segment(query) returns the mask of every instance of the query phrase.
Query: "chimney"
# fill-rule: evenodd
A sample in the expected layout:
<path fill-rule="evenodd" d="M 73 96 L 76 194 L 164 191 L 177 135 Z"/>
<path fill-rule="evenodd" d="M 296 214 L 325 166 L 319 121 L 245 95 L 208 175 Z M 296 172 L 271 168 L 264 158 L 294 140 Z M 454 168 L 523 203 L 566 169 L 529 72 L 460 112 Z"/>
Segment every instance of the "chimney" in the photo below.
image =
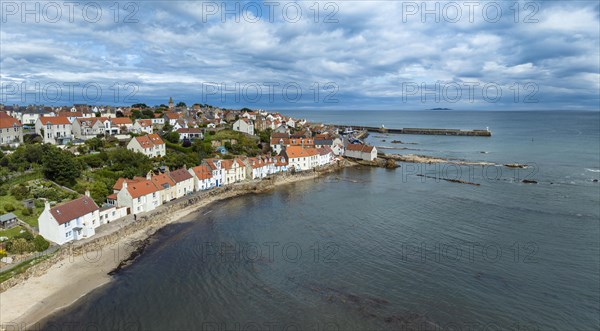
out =
<path fill-rule="evenodd" d="M 150 170 L 147 174 L 146 178 L 147 180 L 151 180 L 152 178 L 152 170 Z"/>
<path fill-rule="evenodd" d="M 128 186 L 127 179 L 124 179 L 124 180 L 122 184 L 122 189 L 126 189 Z"/>
<path fill-rule="evenodd" d="M 48 200 L 46 199 L 44 204 L 45 206 L 44 210 L 50 210 L 50 204 Z"/>
<path fill-rule="evenodd" d="M 90 192 L 91 191 L 87 190 L 85 192 L 85 196 L 90 197 L 91 197 Z"/>

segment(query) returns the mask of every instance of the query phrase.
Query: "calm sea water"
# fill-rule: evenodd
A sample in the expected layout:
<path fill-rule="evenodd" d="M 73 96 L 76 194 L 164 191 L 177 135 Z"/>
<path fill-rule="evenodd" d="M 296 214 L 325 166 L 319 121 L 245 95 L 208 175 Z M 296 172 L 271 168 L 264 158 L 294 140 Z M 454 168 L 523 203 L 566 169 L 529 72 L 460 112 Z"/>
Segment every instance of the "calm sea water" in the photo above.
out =
<path fill-rule="evenodd" d="M 378 146 L 402 148 L 391 152 L 423 154 L 497 163 L 531 163 L 531 168 L 517 171 L 502 167 L 449 167 L 406 164 L 395 170 L 367 168 L 348 169 L 318 180 L 294 184 L 266 194 L 247 196 L 219 202 L 177 224 L 164 228 L 137 261 L 114 277 L 114 281 L 88 295 L 73 306 L 47 319 L 43 328 L 185 330 L 453 330 L 598 330 L 600 310 L 600 185 L 592 179 L 600 179 L 600 112 L 386 112 L 309 112 L 290 114 L 326 122 L 395 127 L 435 127 L 473 129 L 491 127 L 493 138 L 390 135 L 372 134 L 368 141 Z M 467 185 L 414 176 L 420 174 L 467 180 L 481 186 Z M 522 178 L 535 179 L 539 184 L 523 184 Z M 395 139 L 414 144 L 390 144 Z"/>

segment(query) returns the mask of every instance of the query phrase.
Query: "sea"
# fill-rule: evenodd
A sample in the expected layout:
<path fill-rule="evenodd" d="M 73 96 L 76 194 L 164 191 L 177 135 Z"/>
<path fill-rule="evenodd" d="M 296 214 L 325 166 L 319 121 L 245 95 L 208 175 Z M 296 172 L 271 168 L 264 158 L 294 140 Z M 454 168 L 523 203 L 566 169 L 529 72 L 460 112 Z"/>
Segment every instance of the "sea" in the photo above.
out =
<path fill-rule="evenodd" d="M 130 265 L 113 276 L 113 280 L 41 322 L 40 329 L 111 330 L 457 330 L 599 330 L 600 324 L 600 111 L 305 111 L 283 113 L 317 122 L 397 128 L 415 127 L 492 130 L 492 137 L 401 135 L 373 133 L 365 140 L 387 153 L 430 155 L 452 159 L 494 163 L 486 166 L 415 164 L 402 163 L 396 170 L 366 167 L 348 168 L 323 177 L 280 187 L 263 194 L 248 195 L 217 202 L 157 232 L 142 254 Z M 503 167 L 510 162 L 529 165 L 525 169 Z M 468 184 L 443 180 L 460 179 Z"/>

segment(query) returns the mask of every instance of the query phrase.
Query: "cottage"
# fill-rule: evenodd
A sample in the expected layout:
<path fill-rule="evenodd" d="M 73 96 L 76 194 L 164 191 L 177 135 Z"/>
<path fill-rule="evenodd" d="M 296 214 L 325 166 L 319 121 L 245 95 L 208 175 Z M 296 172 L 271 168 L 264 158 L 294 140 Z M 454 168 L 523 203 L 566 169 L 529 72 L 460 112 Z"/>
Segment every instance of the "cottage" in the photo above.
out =
<path fill-rule="evenodd" d="M 95 229 L 100 225 L 99 216 L 99 208 L 94 201 L 89 196 L 89 192 L 86 192 L 86 196 L 80 198 L 52 208 L 48 202 L 45 203 L 45 208 L 38 218 L 39 228 L 40 234 L 45 238 L 60 245 L 70 241 L 78 240 L 90 237 L 95 234 Z"/>
<path fill-rule="evenodd" d="M 149 134 L 145 136 L 136 137 L 131 140 L 127 146 L 127 149 L 132 151 L 141 153 L 151 158 L 165 156 L 166 154 L 166 149 L 165 144 L 158 134 Z"/>
<path fill-rule="evenodd" d="M 100 135 L 104 135 L 105 131 L 105 127 L 104 122 L 109 120 L 108 118 L 96 117 L 91 118 L 78 118 L 73 122 L 72 127 L 72 131 L 74 138 L 83 140 L 87 140 L 96 137 Z"/>
<path fill-rule="evenodd" d="M 201 130 L 198 128 L 180 128 L 175 131 L 179 134 L 179 139 L 182 140 L 186 140 L 203 139 L 203 135 Z"/>
<path fill-rule="evenodd" d="M 190 174 L 194 177 L 194 187 L 195 191 L 207 190 L 217 185 L 216 184 L 213 178 L 211 169 L 208 165 L 205 164 L 189 169 Z"/>
<path fill-rule="evenodd" d="M 360 159 L 368 161 L 374 161 L 377 157 L 377 151 L 376 147 L 367 145 L 357 144 L 348 144 L 345 149 L 344 156 L 351 158 Z"/>
<path fill-rule="evenodd" d="M 22 143 L 23 143 L 23 127 L 21 123 L 16 119 L 4 112 L 0 112 L 0 145 L 6 145 L 15 147 Z"/>
<path fill-rule="evenodd" d="M 194 192 L 194 180 L 192 175 L 188 171 L 184 165 L 184 168 L 173 171 L 168 172 L 168 175 L 172 178 L 175 183 L 176 187 L 176 198 L 179 198 Z"/>
<path fill-rule="evenodd" d="M 151 119 L 138 119 L 133 126 L 133 131 L 138 134 L 152 134 L 153 132 L 153 124 Z"/>
<path fill-rule="evenodd" d="M 162 204 L 162 200 L 160 194 L 160 189 L 152 182 L 144 178 L 139 178 L 134 181 L 128 180 L 123 180 L 121 183 L 122 187 L 117 194 L 117 207 L 127 207 L 131 213 L 137 214 L 138 213 L 152 211 Z"/>
<path fill-rule="evenodd" d="M 303 171 L 312 169 L 319 166 L 319 155 L 318 151 L 314 148 L 303 148 L 300 146 L 290 146 L 286 148 L 282 152 L 286 157 L 288 164 L 289 168 L 292 168 L 296 171 Z"/>
<path fill-rule="evenodd" d="M 223 175 L 223 185 L 227 185 L 244 180 L 246 177 L 246 167 L 242 160 L 238 158 L 234 158 L 236 159 L 222 160 L 221 163 L 222 169 L 224 170 Z"/>
<path fill-rule="evenodd" d="M 149 172 L 146 178 L 150 180 L 159 188 L 161 197 L 162 203 L 168 202 L 177 198 L 176 190 L 177 190 L 175 181 L 167 174 L 165 173 L 156 174 L 156 175 Z"/>
<path fill-rule="evenodd" d="M 252 121 L 246 118 L 239 118 L 233 125 L 233 130 L 251 135 L 254 135 L 254 125 Z"/>

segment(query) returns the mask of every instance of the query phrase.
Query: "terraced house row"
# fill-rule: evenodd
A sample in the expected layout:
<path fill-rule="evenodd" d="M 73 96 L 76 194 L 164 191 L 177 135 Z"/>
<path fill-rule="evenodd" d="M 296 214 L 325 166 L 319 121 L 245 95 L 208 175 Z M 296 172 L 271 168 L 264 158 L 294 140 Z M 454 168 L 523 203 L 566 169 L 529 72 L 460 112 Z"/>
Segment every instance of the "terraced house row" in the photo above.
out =
<path fill-rule="evenodd" d="M 101 209 L 89 196 L 89 191 L 81 198 L 53 207 L 46 203 L 45 209 L 38 219 L 41 236 L 56 243 L 61 244 L 94 236 L 96 228 L 131 214 L 135 215 L 152 211 L 164 204 L 199 191 L 209 190 L 217 187 L 229 185 L 247 180 L 259 180 L 273 174 L 290 171 L 304 171 L 335 163 L 338 159 L 329 147 L 304 149 L 300 146 L 289 146 L 278 156 L 237 157 L 233 159 L 206 159 L 199 165 L 190 169 L 184 168 L 159 172 L 150 171 L 145 177 L 119 178 L 113 187 L 113 193 L 107 197 L 107 202 Z"/>

